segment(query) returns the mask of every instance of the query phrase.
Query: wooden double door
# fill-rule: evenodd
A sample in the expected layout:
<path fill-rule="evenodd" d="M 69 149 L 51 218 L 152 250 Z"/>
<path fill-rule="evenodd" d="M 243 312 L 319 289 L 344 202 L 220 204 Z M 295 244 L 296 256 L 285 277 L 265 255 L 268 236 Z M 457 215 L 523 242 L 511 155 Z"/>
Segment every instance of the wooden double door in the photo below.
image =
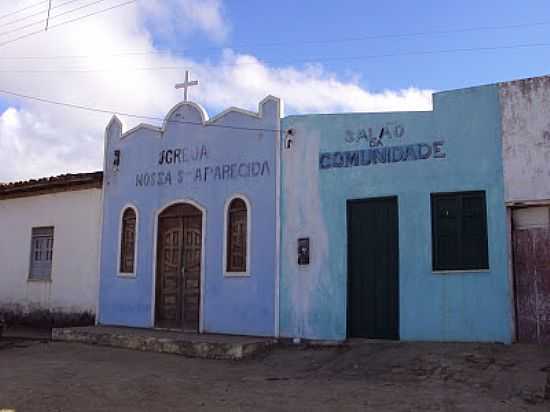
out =
<path fill-rule="evenodd" d="M 199 332 L 201 277 L 202 233 L 202 212 L 194 206 L 183 203 L 174 205 L 166 209 L 159 217 L 158 227 L 155 323 L 158 328 L 178 329 L 193 332 Z"/>
<path fill-rule="evenodd" d="M 350 200 L 347 205 L 348 235 L 348 336 L 381 339 L 399 339 L 399 279 L 398 210 L 396 197 Z"/>

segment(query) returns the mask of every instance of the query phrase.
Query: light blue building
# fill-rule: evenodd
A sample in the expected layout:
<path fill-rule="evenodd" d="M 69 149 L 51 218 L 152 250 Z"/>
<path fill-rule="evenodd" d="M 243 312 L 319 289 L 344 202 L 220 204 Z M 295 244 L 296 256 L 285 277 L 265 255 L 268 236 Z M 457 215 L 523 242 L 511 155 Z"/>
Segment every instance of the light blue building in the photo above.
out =
<path fill-rule="evenodd" d="M 210 119 L 199 105 L 186 101 L 175 106 L 168 114 L 161 128 L 144 124 L 123 133 L 121 122 L 114 116 L 106 130 L 104 178 L 103 218 L 98 322 L 102 324 L 179 329 L 189 331 L 276 336 L 278 310 L 276 298 L 278 235 L 278 208 L 280 125 L 280 101 L 270 96 L 260 102 L 258 113 L 231 108 Z"/>
<path fill-rule="evenodd" d="M 528 236 L 518 232 L 535 221 L 546 228 L 544 205 L 550 204 L 544 183 L 547 129 L 548 78 L 541 78 L 435 93 L 432 112 L 363 113 L 298 115 L 281 118 L 281 102 L 272 96 L 260 101 L 258 113 L 231 108 L 209 120 L 203 108 L 186 100 L 172 108 L 160 128 L 143 124 L 124 133 L 116 116 L 106 129 L 100 281 L 98 320 L 100 324 L 176 329 L 190 331 L 338 341 L 353 337 L 412 340 L 513 342 L 517 330 L 531 337 L 534 323 L 529 305 L 533 298 L 533 281 L 537 276 L 525 262 L 538 259 L 543 268 L 546 261 L 530 249 L 512 248 L 512 239 Z M 514 295 L 514 283 L 524 285 L 520 297 Z M 526 210 L 533 203 L 538 209 Z"/>
<path fill-rule="evenodd" d="M 508 249 L 503 177 L 501 118 L 498 84 L 434 94 L 434 111 L 420 112 L 309 115 L 286 117 L 281 124 L 285 139 L 281 155 L 281 224 L 280 335 L 286 337 L 329 340 L 341 340 L 354 336 L 411 340 L 480 341 L 511 342 L 513 329 L 511 280 L 508 265 Z"/>

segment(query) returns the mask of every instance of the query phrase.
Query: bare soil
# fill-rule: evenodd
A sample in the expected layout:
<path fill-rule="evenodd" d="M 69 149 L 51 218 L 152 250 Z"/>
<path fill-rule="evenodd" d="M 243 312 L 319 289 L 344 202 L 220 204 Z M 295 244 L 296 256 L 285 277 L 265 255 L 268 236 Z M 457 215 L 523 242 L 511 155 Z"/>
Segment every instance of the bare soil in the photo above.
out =
<path fill-rule="evenodd" d="M 441 343 L 402 343 L 357 341 L 343 347 L 322 348 L 282 347 L 252 359 L 233 361 L 194 359 L 173 355 L 140 352 L 120 349 L 44 341 L 5 338 L 0 340 L 0 407 L 20 411 L 195 411 L 331 411 L 380 410 L 399 411 L 550 411 L 550 346 Z"/>

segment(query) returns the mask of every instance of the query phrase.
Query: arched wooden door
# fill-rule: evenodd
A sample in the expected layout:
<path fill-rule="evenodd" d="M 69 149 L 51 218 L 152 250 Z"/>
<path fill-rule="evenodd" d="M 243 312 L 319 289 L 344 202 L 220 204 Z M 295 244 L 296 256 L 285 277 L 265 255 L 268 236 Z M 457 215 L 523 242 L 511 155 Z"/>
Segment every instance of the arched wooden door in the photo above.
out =
<path fill-rule="evenodd" d="M 189 204 L 182 203 L 171 206 L 161 213 L 158 224 L 157 258 L 155 323 L 158 328 L 182 329 L 186 331 L 199 331 L 199 326 L 202 237 L 202 211 Z"/>

